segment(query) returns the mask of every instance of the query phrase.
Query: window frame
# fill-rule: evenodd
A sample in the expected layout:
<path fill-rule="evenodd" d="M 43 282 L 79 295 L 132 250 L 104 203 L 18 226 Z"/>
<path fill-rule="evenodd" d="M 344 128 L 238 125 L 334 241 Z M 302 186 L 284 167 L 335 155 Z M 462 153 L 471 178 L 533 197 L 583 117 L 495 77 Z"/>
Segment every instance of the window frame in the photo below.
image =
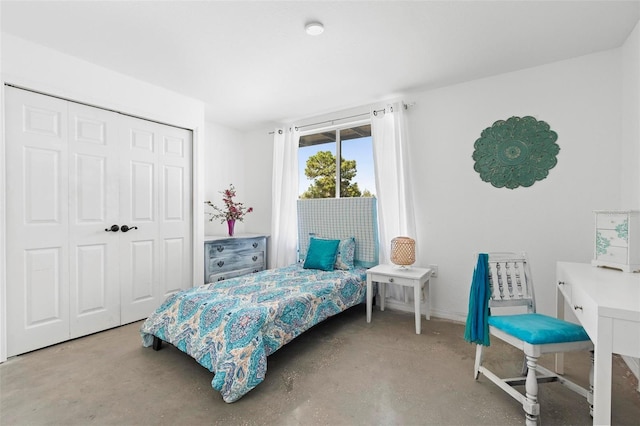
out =
<path fill-rule="evenodd" d="M 342 124 L 318 127 L 306 130 L 300 130 L 299 135 L 301 140 L 303 136 L 319 133 L 332 131 L 336 131 L 336 174 L 335 178 L 336 182 L 336 194 L 334 198 L 342 198 L 340 193 L 341 175 L 342 140 L 340 136 L 340 131 L 349 128 L 361 126 L 367 124 L 371 126 L 372 121 L 370 117 L 347 122 Z M 300 129 L 307 126 L 299 126 L 298 129 Z M 298 142 L 298 150 L 300 147 L 300 142 Z"/>

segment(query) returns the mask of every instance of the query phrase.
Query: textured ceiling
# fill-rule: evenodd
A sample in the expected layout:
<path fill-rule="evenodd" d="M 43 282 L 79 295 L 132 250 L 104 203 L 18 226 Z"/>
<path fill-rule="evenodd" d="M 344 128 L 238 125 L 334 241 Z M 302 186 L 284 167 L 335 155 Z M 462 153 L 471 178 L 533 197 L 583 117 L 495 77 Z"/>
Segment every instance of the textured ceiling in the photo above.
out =
<path fill-rule="evenodd" d="M 365 104 L 400 95 L 409 90 L 435 88 L 566 59 L 621 46 L 640 18 L 639 1 L 475 1 L 471 2 L 455 1 L 226 1 L 4 1 L 0 2 L 2 31 L 206 102 L 207 120 L 243 130 Z M 306 35 L 303 25 L 312 19 L 325 23 L 325 33 L 315 37 Z"/>

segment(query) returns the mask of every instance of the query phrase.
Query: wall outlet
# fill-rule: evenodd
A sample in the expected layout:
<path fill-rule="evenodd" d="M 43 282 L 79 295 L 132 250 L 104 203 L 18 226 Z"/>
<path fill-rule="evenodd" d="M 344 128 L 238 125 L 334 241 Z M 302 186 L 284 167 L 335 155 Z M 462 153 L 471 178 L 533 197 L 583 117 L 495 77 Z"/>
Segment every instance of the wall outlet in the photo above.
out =
<path fill-rule="evenodd" d="M 429 268 L 432 270 L 431 277 L 437 277 L 438 275 L 438 265 L 437 265 L 431 264 L 433 265 L 428 265 L 428 269 Z"/>

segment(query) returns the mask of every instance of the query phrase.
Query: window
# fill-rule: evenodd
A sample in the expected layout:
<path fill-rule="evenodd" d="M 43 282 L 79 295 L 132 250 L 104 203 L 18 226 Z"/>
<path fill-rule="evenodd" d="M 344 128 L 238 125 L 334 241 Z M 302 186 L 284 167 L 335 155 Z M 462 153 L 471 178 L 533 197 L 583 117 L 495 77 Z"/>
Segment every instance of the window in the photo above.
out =
<path fill-rule="evenodd" d="M 307 134 L 300 137 L 298 154 L 299 164 L 299 198 L 305 198 L 364 197 L 375 197 L 375 178 L 373 162 L 373 153 L 370 124 L 363 124 Z M 340 191 L 336 195 L 336 189 L 339 185 Z"/>

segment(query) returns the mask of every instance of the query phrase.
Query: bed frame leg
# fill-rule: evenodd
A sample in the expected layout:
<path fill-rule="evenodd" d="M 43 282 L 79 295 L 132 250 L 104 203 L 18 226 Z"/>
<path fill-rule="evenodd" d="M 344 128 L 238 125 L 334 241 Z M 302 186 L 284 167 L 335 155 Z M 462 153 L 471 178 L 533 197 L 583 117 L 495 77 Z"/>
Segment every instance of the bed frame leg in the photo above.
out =
<path fill-rule="evenodd" d="M 154 335 L 153 342 L 153 349 L 156 351 L 160 350 L 162 345 L 162 340 L 159 338 L 155 336 Z"/>

